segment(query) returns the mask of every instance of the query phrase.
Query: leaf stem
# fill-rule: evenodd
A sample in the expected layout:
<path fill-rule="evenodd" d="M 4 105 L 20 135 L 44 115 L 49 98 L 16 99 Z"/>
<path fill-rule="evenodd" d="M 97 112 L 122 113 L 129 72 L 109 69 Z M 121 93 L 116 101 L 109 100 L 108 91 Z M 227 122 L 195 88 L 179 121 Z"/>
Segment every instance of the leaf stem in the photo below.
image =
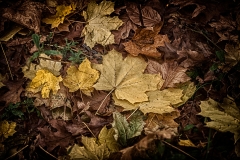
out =
<path fill-rule="evenodd" d="M 113 88 L 105 97 L 102 101 L 95 114 L 96 115 L 97 115 L 99 110 L 102 106 L 108 96 L 113 92 L 115 88 Z"/>
<path fill-rule="evenodd" d="M 2 46 L 2 43 L 0 41 L 1 48 L 3 52 L 7 65 L 10 73 L 11 78 L 13 81 L 13 76 L 11 71 L 10 66 L 8 61 L 4 50 Z"/>

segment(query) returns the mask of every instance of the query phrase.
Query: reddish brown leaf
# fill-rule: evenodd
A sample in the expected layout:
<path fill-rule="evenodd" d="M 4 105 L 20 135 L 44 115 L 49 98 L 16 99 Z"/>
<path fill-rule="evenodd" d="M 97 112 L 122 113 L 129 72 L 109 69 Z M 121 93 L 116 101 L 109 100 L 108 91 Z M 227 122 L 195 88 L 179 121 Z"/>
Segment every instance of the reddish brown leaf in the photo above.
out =
<path fill-rule="evenodd" d="M 158 33 L 161 28 L 161 24 L 159 24 L 152 29 L 152 28 L 146 28 L 140 29 L 142 28 L 137 29 L 135 34 L 132 40 L 122 44 L 126 47 L 125 48 L 126 51 L 134 56 L 138 56 L 138 54 L 144 54 L 144 55 L 156 58 L 159 58 L 163 55 L 157 49 L 157 47 L 161 46 L 165 46 L 164 45 L 165 42 L 169 42 L 167 35 L 159 35 Z"/>
<path fill-rule="evenodd" d="M 181 50 L 183 51 L 177 51 L 177 53 L 179 56 L 178 61 L 180 62 L 180 66 L 183 66 L 184 68 L 188 68 L 192 66 L 195 66 L 199 64 L 204 60 L 205 60 L 205 59 L 204 55 L 196 51 L 188 50 L 189 51 L 185 50 Z"/>
<path fill-rule="evenodd" d="M 38 145 L 40 145 L 43 147 L 45 147 L 46 146 L 48 151 L 50 152 L 55 148 L 58 146 L 65 148 L 71 144 L 73 144 L 74 140 L 71 133 L 67 131 L 66 126 L 66 122 L 62 120 L 53 120 L 55 119 L 51 120 L 50 119 L 49 123 L 51 126 L 52 127 L 45 126 L 42 128 L 38 128 L 38 129 L 41 133 L 41 137 L 38 142 Z"/>
<path fill-rule="evenodd" d="M 158 13 L 157 11 L 153 10 L 150 6 L 146 6 L 142 8 L 141 9 L 141 14 L 139 11 L 137 4 L 133 3 L 128 3 L 126 9 L 127 12 L 130 18 L 133 22 L 134 23 L 141 26 L 141 19 L 139 18 L 142 18 L 143 26 L 149 27 L 153 26 L 161 21 L 161 17 Z"/>
<path fill-rule="evenodd" d="M 122 39 L 126 39 L 128 37 L 131 30 L 136 31 L 137 27 L 131 20 L 127 14 L 125 14 L 121 16 L 118 17 L 124 22 L 122 26 L 121 25 L 117 31 L 112 31 L 113 35 L 114 33 L 115 43 L 120 43 L 121 38 Z"/>
<path fill-rule="evenodd" d="M 165 81 L 161 89 L 163 89 L 169 87 L 175 87 L 177 84 L 186 82 L 190 80 L 190 77 L 187 76 L 185 72 L 186 72 L 187 69 L 182 67 L 178 66 L 177 62 L 166 63 L 166 62 L 162 64 L 161 65 L 161 74 L 163 78 Z"/>
<path fill-rule="evenodd" d="M 8 19 L 24 26 L 38 33 L 40 32 L 40 27 L 42 11 L 42 10 L 47 7 L 43 4 L 38 2 L 25 1 L 24 3 L 15 10 L 12 8 L 8 8 L 4 9 L 4 13 L 2 16 Z"/>
<path fill-rule="evenodd" d="M 12 103 L 16 103 L 21 101 L 20 96 L 23 90 L 23 87 L 22 86 L 25 80 L 26 79 L 20 79 L 22 80 L 12 82 L 12 81 L 5 82 L 4 84 L 8 87 L 9 91 L 5 93 L 5 94 L 0 97 L 0 102 L 6 102 L 6 106 L 7 105 L 11 102 Z"/>

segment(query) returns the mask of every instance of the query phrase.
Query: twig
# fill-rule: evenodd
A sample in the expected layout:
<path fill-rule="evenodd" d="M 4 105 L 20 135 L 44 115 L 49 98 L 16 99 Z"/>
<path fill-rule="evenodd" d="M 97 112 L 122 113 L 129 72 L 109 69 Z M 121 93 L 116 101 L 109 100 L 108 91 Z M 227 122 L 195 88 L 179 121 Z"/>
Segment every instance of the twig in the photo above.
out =
<path fill-rule="evenodd" d="M 99 110 L 102 106 L 108 96 L 113 92 L 115 88 L 113 88 L 105 97 L 102 101 L 95 114 L 96 115 L 97 115 Z"/>
<path fill-rule="evenodd" d="M 11 71 L 10 66 L 8 61 L 4 50 L 0 41 L 1 48 L 3 52 L 7 65 L 10 73 L 11 78 L 13 81 L 13 76 Z"/>
<path fill-rule="evenodd" d="M 5 160 L 9 159 L 13 157 L 23 150 L 27 147 L 29 146 L 27 145 L 25 146 L 18 151 L 12 155 L 6 158 Z"/>
<path fill-rule="evenodd" d="M 93 136 L 93 137 L 97 139 L 96 137 L 88 126 L 85 122 L 82 122 L 87 128 Z"/>
<path fill-rule="evenodd" d="M 195 160 L 198 160 L 189 154 L 180 149 L 173 145 L 163 140 L 161 140 L 162 142 L 174 148 L 183 153 L 191 158 Z"/>
<path fill-rule="evenodd" d="M 56 159 L 59 159 L 47 151 L 43 148 L 42 148 L 40 144 L 39 147 L 41 149 L 46 153 L 52 157 Z"/>
<path fill-rule="evenodd" d="M 136 108 L 126 119 L 127 121 L 140 107 L 140 106 Z"/>

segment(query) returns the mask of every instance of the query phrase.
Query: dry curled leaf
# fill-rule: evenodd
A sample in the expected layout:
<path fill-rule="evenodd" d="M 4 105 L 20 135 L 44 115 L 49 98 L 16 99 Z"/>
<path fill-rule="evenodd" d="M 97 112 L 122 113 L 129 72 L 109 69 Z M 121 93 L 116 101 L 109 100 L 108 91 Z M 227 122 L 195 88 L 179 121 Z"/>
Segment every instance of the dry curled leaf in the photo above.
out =
<path fill-rule="evenodd" d="M 109 91 L 114 90 L 114 93 L 118 99 L 124 99 L 128 101 L 133 104 L 139 102 L 147 101 L 148 97 L 145 92 L 152 90 L 156 90 L 160 79 L 158 75 L 143 74 L 144 69 L 145 69 L 147 64 L 143 58 L 139 57 L 135 57 L 129 56 L 124 59 L 120 53 L 114 50 L 113 50 L 103 57 L 103 64 L 94 66 L 94 67 L 101 72 L 100 77 L 98 81 L 94 86 L 95 89 L 100 90 L 104 90 Z"/>
<path fill-rule="evenodd" d="M 114 35 L 109 31 L 113 30 L 117 30 L 123 23 L 117 16 L 111 17 L 108 16 L 114 11 L 114 4 L 113 2 L 104 0 L 99 4 L 93 1 L 90 1 L 86 12 L 84 10 L 83 15 L 84 17 L 87 22 L 87 24 L 84 28 L 82 32 L 82 36 L 85 36 L 84 41 L 89 47 L 93 48 L 96 43 L 103 45 L 103 46 L 114 43 Z"/>

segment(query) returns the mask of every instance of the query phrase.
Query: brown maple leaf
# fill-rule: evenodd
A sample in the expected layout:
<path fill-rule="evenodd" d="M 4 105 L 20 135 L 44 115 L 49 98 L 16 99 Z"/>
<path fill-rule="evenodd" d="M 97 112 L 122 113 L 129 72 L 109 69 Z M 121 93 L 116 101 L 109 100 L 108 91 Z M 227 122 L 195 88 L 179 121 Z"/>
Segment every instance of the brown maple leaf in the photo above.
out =
<path fill-rule="evenodd" d="M 46 126 L 42 127 L 44 128 L 39 128 L 37 129 L 41 132 L 41 136 L 38 142 L 38 145 L 42 146 L 40 147 L 44 147 L 46 146 L 48 151 L 50 152 L 55 148 L 58 146 L 65 148 L 66 147 L 70 145 L 68 144 L 73 144 L 74 140 L 71 133 L 67 131 L 66 126 L 66 122 L 63 120 L 58 120 L 52 119 L 54 120 L 50 120 L 49 123 L 51 126 L 52 127 Z M 55 130 L 57 131 L 54 131 Z"/>
<path fill-rule="evenodd" d="M 141 12 L 139 9 L 136 3 L 127 3 L 127 5 L 126 10 L 130 18 L 133 22 L 134 23 L 141 26 L 151 27 L 160 22 L 161 21 L 161 17 L 156 10 L 152 9 L 152 7 L 148 6 L 143 6 L 145 7 L 141 8 Z"/>
<path fill-rule="evenodd" d="M 165 46 L 164 45 L 165 42 L 169 42 L 167 35 L 159 35 L 158 33 L 160 30 L 162 26 L 162 23 L 160 23 L 153 28 L 141 28 L 137 29 L 135 34 L 131 41 L 122 44 L 125 46 L 125 50 L 134 56 L 138 56 L 138 54 L 144 54 L 144 55 L 156 58 L 159 58 L 163 55 L 157 49 L 157 47 L 161 46 Z"/>
<path fill-rule="evenodd" d="M 26 1 L 19 6 L 15 9 L 11 8 L 5 8 L 2 16 L 8 19 L 26 27 L 38 33 L 40 32 L 40 28 L 42 11 L 42 10 L 47 7 L 42 3 L 38 2 L 34 2 Z"/>
<path fill-rule="evenodd" d="M 9 81 L 5 83 L 4 84 L 8 87 L 9 91 L 8 91 L 0 97 L 0 102 L 5 102 L 5 105 L 7 105 L 11 102 L 12 103 L 16 103 L 21 101 L 20 96 L 23 90 L 23 87 L 22 86 L 25 80 L 26 79 L 20 79 L 22 80 L 11 82 L 13 81 Z"/>

